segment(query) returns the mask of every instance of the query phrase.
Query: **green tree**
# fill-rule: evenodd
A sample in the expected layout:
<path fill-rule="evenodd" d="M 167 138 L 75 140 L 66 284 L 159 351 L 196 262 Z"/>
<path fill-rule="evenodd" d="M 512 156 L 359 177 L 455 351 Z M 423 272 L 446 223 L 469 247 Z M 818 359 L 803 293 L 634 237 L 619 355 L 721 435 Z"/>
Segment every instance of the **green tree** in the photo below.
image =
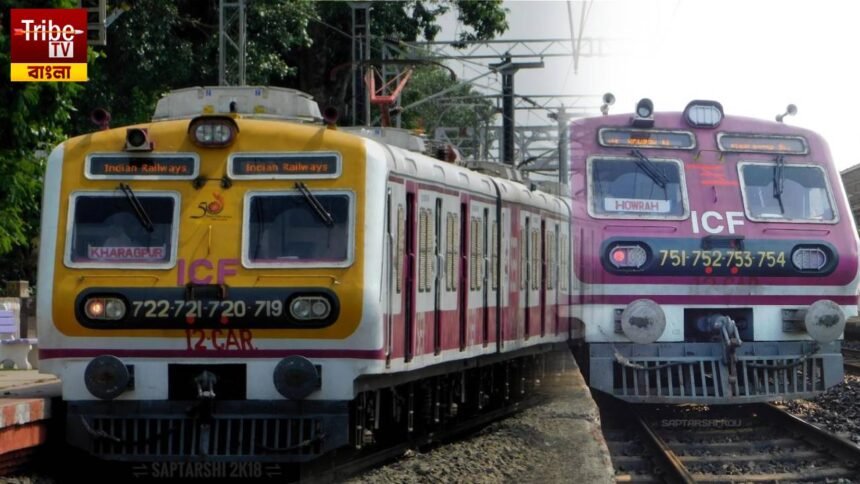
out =
<path fill-rule="evenodd" d="M 402 114 L 402 127 L 423 130 L 431 137 L 437 127 L 460 127 L 463 135 L 468 128 L 479 129 L 487 125 L 496 113 L 493 103 L 467 84 L 457 84 L 461 81 L 454 78 L 449 71 L 436 65 L 418 67 L 402 95 L 401 105 L 406 106 L 418 102 L 449 88 L 454 88 L 445 95 L 417 106 L 413 109 L 407 109 Z"/>
<path fill-rule="evenodd" d="M 421 36 L 428 40 L 434 40 L 440 29 L 437 18 L 452 9 L 457 11 L 461 27 L 458 39 L 462 41 L 488 40 L 507 30 L 506 13 L 501 0 L 455 0 L 435 1 L 409 0 L 396 2 L 373 2 L 370 10 L 372 43 L 371 48 L 371 57 L 379 60 L 382 41 L 415 41 Z M 294 84 L 289 85 L 311 94 L 323 105 L 333 105 L 346 114 L 350 98 L 351 27 L 352 15 L 349 2 L 320 2 L 315 4 L 317 16 L 310 24 L 309 35 L 312 40 L 311 48 L 295 51 L 291 61 L 299 67 L 299 74 Z"/>
<path fill-rule="evenodd" d="M 89 113 L 98 106 L 111 111 L 114 126 L 149 120 L 158 97 L 171 89 L 200 85 L 213 85 L 218 83 L 218 0 L 130 0 L 125 3 L 127 10 L 108 30 L 108 46 L 96 49 L 102 56 L 95 65 L 90 66 L 90 80 L 79 103 L 80 111 L 74 119 L 77 132 L 90 131 L 94 128 L 89 121 Z M 352 16 L 349 1 L 315 2 L 308 0 L 251 0 L 246 3 L 246 82 L 250 85 L 271 85 L 295 88 L 310 93 L 321 105 L 335 105 L 344 112 L 350 97 L 351 27 Z M 505 12 L 500 0 L 477 1 L 467 0 L 410 0 L 399 2 L 372 2 L 371 31 L 374 39 L 373 56 L 378 58 L 382 39 L 416 40 L 420 35 L 432 40 L 439 31 L 437 17 L 453 8 L 457 10 L 463 26 L 460 33 L 460 40 L 488 39 L 506 30 Z"/>
<path fill-rule="evenodd" d="M 111 112 L 113 126 L 149 121 L 158 98 L 170 89 L 218 83 L 218 0 L 127 0 L 121 3 L 126 12 L 107 29 L 107 46 L 91 48 L 88 69 L 90 81 L 85 84 L 67 83 L 9 83 L 8 77 L 0 76 L 0 209 L 0 278 L 35 279 L 34 250 L 38 233 L 41 180 L 47 151 L 66 137 L 95 130 L 89 119 L 91 110 L 102 107 Z M 309 0 L 249 0 L 247 4 L 247 39 L 246 76 L 248 85 L 271 85 L 296 88 L 313 94 L 320 103 L 344 107 L 348 102 L 351 10 L 347 2 L 316 2 Z M 437 16 L 455 8 L 462 24 L 460 40 L 490 39 L 507 28 L 501 0 L 410 0 L 398 2 L 373 2 L 371 18 L 375 57 L 383 39 L 416 40 L 420 35 L 432 40 L 438 32 Z M 76 0 L 0 0 L 3 29 L 0 33 L 0 72 L 9 72 L 9 9 L 17 8 L 75 7 Z M 427 120 L 436 114 L 423 115 Z"/>
<path fill-rule="evenodd" d="M 52 147 L 64 138 L 70 125 L 70 116 L 74 109 L 75 98 L 83 89 L 83 85 L 72 83 L 12 83 L 9 78 L 10 66 L 10 22 L 9 13 L 11 8 L 27 8 L 74 7 L 74 0 L 18 1 L 0 0 L 0 73 L 0 144 L 0 279 L 35 279 L 35 250 L 39 233 L 41 183 L 46 157 Z"/>

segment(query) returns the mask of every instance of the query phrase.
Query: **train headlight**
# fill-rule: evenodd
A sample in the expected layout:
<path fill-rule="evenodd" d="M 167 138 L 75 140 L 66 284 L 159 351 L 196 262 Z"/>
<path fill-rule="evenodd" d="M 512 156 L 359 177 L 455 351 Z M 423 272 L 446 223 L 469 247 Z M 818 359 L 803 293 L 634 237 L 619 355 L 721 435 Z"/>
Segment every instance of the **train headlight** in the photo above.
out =
<path fill-rule="evenodd" d="M 647 98 L 643 98 L 637 103 L 635 113 L 632 121 L 634 127 L 645 128 L 653 127 L 654 123 L 654 106 L 652 101 Z"/>
<path fill-rule="evenodd" d="M 827 265 L 828 259 L 827 255 L 822 249 L 815 247 L 806 247 L 796 249 L 791 256 L 792 263 L 799 271 L 819 271 Z"/>
<path fill-rule="evenodd" d="M 654 342 L 663 334 L 666 324 L 666 319 L 665 314 L 661 307 L 655 301 L 648 299 L 639 299 L 629 303 L 622 313 L 621 318 L 621 325 L 623 333 L 633 342 L 641 344 L 649 344 Z"/>
<path fill-rule="evenodd" d="M 321 381 L 320 374 L 315 365 L 309 360 L 302 356 L 294 355 L 283 359 L 276 366 L 273 375 L 274 384 L 279 393 L 285 397 L 294 400 L 304 399 L 314 391 L 321 387 Z"/>
<path fill-rule="evenodd" d="M 148 130 L 143 128 L 127 128 L 126 137 L 125 151 L 146 151 L 144 152 L 152 151 L 154 147 L 154 143 L 149 139 Z"/>
<path fill-rule="evenodd" d="M 317 318 L 321 319 L 326 317 L 330 312 L 330 306 L 328 302 L 324 299 L 320 299 L 312 303 L 311 310 L 312 314 Z"/>
<path fill-rule="evenodd" d="M 238 126 L 232 118 L 225 116 L 202 116 L 193 119 L 189 125 L 188 131 L 192 140 L 199 146 L 210 148 L 221 148 L 226 147 L 232 144 L 239 130 Z"/>
<path fill-rule="evenodd" d="M 105 309 L 104 314 L 106 319 L 115 320 L 122 319 L 126 312 L 126 308 L 124 302 L 118 299 L 107 299 L 105 303 Z"/>
<path fill-rule="evenodd" d="M 303 320 L 310 319 L 311 313 L 311 307 L 312 305 L 308 298 L 297 298 L 290 304 L 290 310 L 291 314 L 294 318 Z"/>
<path fill-rule="evenodd" d="M 109 297 L 96 297 L 87 299 L 84 305 L 84 312 L 89 319 L 96 320 L 120 320 L 126 315 L 126 304 L 122 299 Z"/>
<path fill-rule="evenodd" d="M 840 337 L 845 329 L 846 317 L 841 307 L 833 301 L 829 300 L 818 300 L 810 306 L 806 313 L 804 320 L 805 327 L 807 332 L 812 338 L 821 343 L 828 343 L 833 341 Z"/>
<path fill-rule="evenodd" d="M 92 360 L 86 367 L 84 375 L 85 385 L 88 391 L 94 396 L 103 400 L 111 400 L 117 397 L 130 387 L 131 376 L 128 368 L 119 358 L 109 355 L 101 355 Z"/>
<path fill-rule="evenodd" d="M 709 101 L 697 100 L 689 103 L 684 110 L 684 118 L 690 126 L 698 128 L 714 128 L 720 125 L 723 118 L 723 109 L 721 103 L 714 101 Z"/>
<path fill-rule="evenodd" d="M 331 313 L 331 304 L 326 298 L 317 296 L 300 296 L 293 299 L 290 303 L 290 313 L 296 320 L 319 320 L 326 319 Z"/>

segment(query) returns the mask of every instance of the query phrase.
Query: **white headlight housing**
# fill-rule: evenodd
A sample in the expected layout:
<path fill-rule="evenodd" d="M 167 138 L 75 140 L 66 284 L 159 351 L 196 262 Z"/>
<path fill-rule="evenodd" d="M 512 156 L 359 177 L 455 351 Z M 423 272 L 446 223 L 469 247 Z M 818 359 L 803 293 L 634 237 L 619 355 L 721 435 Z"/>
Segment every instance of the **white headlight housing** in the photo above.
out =
<path fill-rule="evenodd" d="M 317 296 L 300 296 L 293 299 L 290 303 L 290 313 L 292 317 L 298 320 L 322 320 L 327 318 L 331 313 L 331 304 L 326 298 Z"/>

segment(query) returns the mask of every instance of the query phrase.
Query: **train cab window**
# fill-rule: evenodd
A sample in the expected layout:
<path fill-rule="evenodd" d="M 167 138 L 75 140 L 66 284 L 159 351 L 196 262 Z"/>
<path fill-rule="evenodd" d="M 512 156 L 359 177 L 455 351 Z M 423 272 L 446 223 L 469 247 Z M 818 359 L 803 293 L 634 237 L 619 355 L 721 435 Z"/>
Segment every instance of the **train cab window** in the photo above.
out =
<path fill-rule="evenodd" d="M 780 165 L 773 163 L 741 163 L 739 167 L 743 189 L 743 196 L 747 215 L 751 220 L 781 222 L 832 223 L 836 221 L 836 215 L 828 183 L 822 167 L 813 165 Z"/>
<path fill-rule="evenodd" d="M 175 221 L 178 217 L 178 195 L 171 193 L 134 191 L 132 196 L 115 192 L 95 192 L 74 194 L 71 201 L 70 230 L 67 242 L 66 265 L 72 267 L 110 267 L 171 268 L 175 260 L 174 251 L 177 233 Z"/>
<path fill-rule="evenodd" d="M 250 193 L 246 198 L 245 208 L 244 263 L 249 266 L 273 266 L 304 265 L 342 267 L 350 264 L 352 257 L 352 194 L 313 191 L 312 199 L 299 192 L 270 194 Z"/>
<path fill-rule="evenodd" d="M 644 156 L 640 159 L 605 157 L 588 159 L 588 167 L 591 191 L 589 189 L 589 214 L 596 218 L 685 219 L 689 212 L 682 164 L 678 160 L 658 159 Z"/>

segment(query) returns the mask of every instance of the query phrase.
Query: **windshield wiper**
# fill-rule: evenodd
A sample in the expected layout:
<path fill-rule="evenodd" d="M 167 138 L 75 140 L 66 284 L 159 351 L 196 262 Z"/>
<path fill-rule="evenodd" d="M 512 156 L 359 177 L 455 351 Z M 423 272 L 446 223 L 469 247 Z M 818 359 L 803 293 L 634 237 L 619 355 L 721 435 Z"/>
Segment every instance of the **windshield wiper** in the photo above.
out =
<path fill-rule="evenodd" d="M 636 165 L 661 188 L 665 189 L 668 182 L 668 180 L 659 168 L 643 154 L 638 150 L 631 150 L 631 154 L 637 158 Z"/>
<path fill-rule="evenodd" d="M 781 213 L 785 213 L 782 196 L 784 185 L 784 158 L 782 155 L 778 155 L 776 159 L 776 165 L 774 166 L 773 181 L 773 195 L 775 199 L 777 199 Z"/>
<path fill-rule="evenodd" d="M 124 193 L 129 203 L 133 209 L 139 221 L 146 231 L 150 233 L 154 232 L 154 225 L 151 219 L 145 209 L 128 184 L 120 183 L 119 187 Z"/>
<path fill-rule="evenodd" d="M 302 194 L 310 207 L 313 209 L 320 219 L 327 227 L 332 227 L 334 223 L 332 216 L 322 205 L 318 199 L 314 196 L 303 182 L 298 182 L 294 185 Z"/>

